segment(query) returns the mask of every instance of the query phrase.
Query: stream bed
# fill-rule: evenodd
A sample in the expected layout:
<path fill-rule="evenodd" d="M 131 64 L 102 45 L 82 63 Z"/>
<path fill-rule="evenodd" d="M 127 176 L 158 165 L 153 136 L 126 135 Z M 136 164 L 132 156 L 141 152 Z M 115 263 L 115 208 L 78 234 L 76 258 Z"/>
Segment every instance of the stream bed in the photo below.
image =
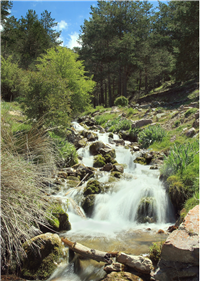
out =
<path fill-rule="evenodd" d="M 111 144 L 107 133 L 94 132 L 98 134 L 98 140 L 103 142 L 111 147 L 115 149 L 117 162 L 124 165 L 124 171 L 123 176 L 113 183 L 111 188 L 106 192 L 95 195 L 94 210 L 91 217 L 86 217 L 81 206 L 81 201 L 83 197 L 83 191 L 87 182 L 77 188 L 68 188 L 67 182 L 62 190 L 53 196 L 60 199 L 69 216 L 69 220 L 72 226 L 71 230 L 60 234 L 73 242 L 78 242 L 93 249 L 97 249 L 103 251 L 121 251 L 128 254 L 139 255 L 147 255 L 152 242 L 165 241 L 168 234 L 165 232 L 169 226 L 173 224 L 175 220 L 173 213 L 173 209 L 165 189 L 162 183 L 159 179 L 159 170 L 151 170 L 149 165 L 142 165 L 134 163 L 137 153 L 131 153 L 130 150 L 121 145 Z M 70 280 L 92 281 L 97 281 L 104 277 L 103 263 L 83 259 L 78 261 L 78 264 L 65 262 L 55 271 L 49 280 L 65 281 Z M 81 157 L 81 163 L 89 167 L 93 167 L 93 156 L 90 155 L 89 150 L 90 142 L 88 142 L 87 147 L 78 149 L 78 153 Z M 110 172 L 100 171 L 98 168 L 95 177 L 98 181 L 104 184 L 108 183 Z M 138 218 L 140 211 L 144 211 L 146 207 L 147 216 L 156 218 L 155 220 L 141 223 Z M 78 124 L 74 122 L 74 128 L 78 131 L 85 129 Z M 77 215 L 74 209 L 78 207 L 83 216 Z M 144 198 L 151 198 L 152 203 L 147 205 Z M 157 234 L 159 229 L 163 229 L 164 233 Z M 114 139 L 118 139 L 118 135 L 114 135 Z M 143 205 L 140 203 L 144 201 Z"/>

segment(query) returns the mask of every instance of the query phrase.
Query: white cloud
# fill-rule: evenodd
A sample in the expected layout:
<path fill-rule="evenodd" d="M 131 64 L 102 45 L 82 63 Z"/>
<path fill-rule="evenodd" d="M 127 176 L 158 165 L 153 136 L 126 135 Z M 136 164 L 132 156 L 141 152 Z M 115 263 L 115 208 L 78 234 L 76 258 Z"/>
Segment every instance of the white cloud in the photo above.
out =
<path fill-rule="evenodd" d="M 68 48 L 73 49 L 75 47 L 81 47 L 81 45 L 77 42 L 79 35 L 77 32 L 72 33 L 74 34 L 68 35 L 70 36 L 70 40 L 68 41 L 67 46 Z"/>
<path fill-rule="evenodd" d="M 67 28 L 68 26 L 67 22 L 63 21 L 65 20 L 60 20 L 62 21 L 58 22 L 57 28 L 59 31 Z"/>

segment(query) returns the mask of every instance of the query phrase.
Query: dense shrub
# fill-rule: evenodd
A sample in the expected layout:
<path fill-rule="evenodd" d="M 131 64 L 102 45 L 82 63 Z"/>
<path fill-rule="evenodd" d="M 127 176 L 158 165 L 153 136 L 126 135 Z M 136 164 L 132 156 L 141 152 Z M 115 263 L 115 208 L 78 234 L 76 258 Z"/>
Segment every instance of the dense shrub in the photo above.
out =
<path fill-rule="evenodd" d="M 122 96 L 121 96 L 117 98 L 116 98 L 114 102 L 114 105 L 117 106 L 123 106 L 123 107 L 128 105 L 128 99 L 126 97 Z"/>
<path fill-rule="evenodd" d="M 115 122 L 115 124 L 110 127 L 108 131 L 111 132 L 118 132 L 123 130 L 127 131 L 125 130 L 130 130 L 132 124 L 131 120 L 125 119 L 121 119 L 123 120 L 117 120 L 119 121 Z"/>
<path fill-rule="evenodd" d="M 18 67 L 18 64 L 12 62 L 12 56 L 9 56 L 6 60 L 2 55 L 1 57 L 1 94 L 3 99 L 7 101 L 10 101 L 17 97 L 19 95 L 20 85 L 23 74 L 22 75 L 23 71 Z"/>
<path fill-rule="evenodd" d="M 155 125 L 157 126 L 149 126 L 147 127 L 138 134 L 139 143 L 140 143 L 143 148 L 147 148 L 148 147 L 156 141 L 162 141 L 165 136 L 166 136 L 166 131 L 159 125 Z"/>

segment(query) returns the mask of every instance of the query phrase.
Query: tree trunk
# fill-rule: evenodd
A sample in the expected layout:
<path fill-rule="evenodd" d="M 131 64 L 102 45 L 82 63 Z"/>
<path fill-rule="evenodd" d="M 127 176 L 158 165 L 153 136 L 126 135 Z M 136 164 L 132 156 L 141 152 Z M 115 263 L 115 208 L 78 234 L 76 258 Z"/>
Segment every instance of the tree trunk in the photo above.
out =
<path fill-rule="evenodd" d="M 109 107 L 112 107 L 113 103 L 112 99 L 111 84 L 110 74 L 110 70 L 108 70 L 108 87 L 109 101 Z"/>
<path fill-rule="evenodd" d="M 107 109 L 108 105 L 107 100 L 108 102 L 107 97 L 107 83 L 105 81 L 105 106 Z"/>

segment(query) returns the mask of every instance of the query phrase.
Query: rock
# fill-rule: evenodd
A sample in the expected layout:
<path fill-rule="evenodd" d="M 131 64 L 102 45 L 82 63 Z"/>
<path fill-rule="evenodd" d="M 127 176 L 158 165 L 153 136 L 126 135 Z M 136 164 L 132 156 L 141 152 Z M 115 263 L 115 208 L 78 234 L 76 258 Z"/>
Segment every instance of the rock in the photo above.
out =
<path fill-rule="evenodd" d="M 135 121 L 133 122 L 132 127 L 133 128 L 139 128 L 146 125 L 153 123 L 152 119 L 141 119 L 137 121 Z"/>
<path fill-rule="evenodd" d="M 133 146 L 133 150 L 135 151 L 139 151 L 141 149 L 137 146 Z"/>
<path fill-rule="evenodd" d="M 191 137 L 194 136 L 196 131 L 195 128 L 192 127 L 192 128 L 186 131 L 185 134 L 187 137 Z"/>
<path fill-rule="evenodd" d="M 87 183 L 87 185 L 84 189 L 83 195 L 86 196 L 92 194 L 97 194 L 101 192 L 101 186 L 100 182 L 94 179 L 91 179 L 93 180 L 89 180 Z"/>
<path fill-rule="evenodd" d="M 46 233 L 35 237 L 28 241 L 23 244 L 23 247 L 25 251 L 27 256 L 23 260 L 23 264 L 21 272 L 21 277 L 30 280 L 34 280 L 38 279 L 40 280 L 44 280 L 48 279 L 53 272 L 57 267 L 55 263 L 60 261 L 59 260 L 63 255 L 63 246 L 60 237 L 56 234 Z"/>
<path fill-rule="evenodd" d="M 101 280 L 104 281 L 141 281 L 144 279 L 142 279 L 136 275 L 129 272 L 125 272 L 123 271 L 121 272 L 112 272 L 105 277 L 105 278 Z"/>
<path fill-rule="evenodd" d="M 118 164 L 119 165 L 113 165 L 113 171 L 119 172 L 122 173 L 124 172 L 124 167 L 122 165 Z"/>
<path fill-rule="evenodd" d="M 199 204 L 189 211 L 189 212 L 177 230 L 173 231 L 168 237 L 162 248 L 161 254 L 161 258 L 158 264 L 158 268 L 154 275 L 155 280 L 160 280 L 164 281 L 173 280 L 199 280 L 198 272 L 199 266 Z"/>
<path fill-rule="evenodd" d="M 99 168 L 105 166 L 106 162 L 104 157 L 100 154 L 96 155 L 94 158 L 93 167 Z"/>
<path fill-rule="evenodd" d="M 166 230 L 171 233 L 172 232 L 178 228 L 177 226 L 173 225 L 171 226 Z"/>
<path fill-rule="evenodd" d="M 84 138 L 80 140 L 75 144 L 77 145 L 75 145 L 77 149 L 82 148 L 80 147 L 85 147 L 87 144 L 87 138 Z"/>
<path fill-rule="evenodd" d="M 82 202 L 81 205 L 85 213 L 88 217 L 91 217 L 93 212 L 95 199 L 95 194 L 91 194 L 91 195 L 86 196 Z"/>
<path fill-rule="evenodd" d="M 144 256 L 127 255 L 122 252 L 121 252 L 117 255 L 116 260 L 118 262 L 124 264 L 128 266 L 141 273 L 146 274 L 150 274 L 151 270 L 153 269 L 153 265 L 151 260 L 148 258 L 142 257 Z"/>
<path fill-rule="evenodd" d="M 195 119 L 198 119 L 199 117 L 199 109 L 195 114 Z"/>
<path fill-rule="evenodd" d="M 84 166 L 86 165 L 81 164 L 77 164 L 72 167 L 75 171 L 76 169 L 76 176 L 79 176 L 81 181 L 88 173 L 88 176 L 84 179 L 87 180 L 92 177 L 93 177 L 94 173 L 94 168 L 88 167 Z"/>
<path fill-rule="evenodd" d="M 159 229 L 157 233 L 158 234 L 165 234 L 165 231 L 161 229 Z"/>
<path fill-rule="evenodd" d="M 120 145 L 124 146 L 125 144 L 124 140 L 122 139 L 117 139 L 119 140 L 113 140 L 115 144 L 116 142 L 116 145 Z"/>
<path fill-rule="evenodd" d="M 104 171 L 108 171 L 108 172 L 112 170 L 113 168 L 113 164 L 111 163 L 107 163 L 104 167 L 99 170 Z"/>
<path fill-rule="evenodd" d="M 199 128 L 199 119 L 195 119 L 195 121 L 194 121 L 192 126 L 195 128 Z"/>
<path fill-rule="evenodd" d="M 109 147 L 107 146 L 101 141 L 97 141 L 93 143 L 92 143 L 89 148 L 89 150 L 91 154 L 91 155 L 95 155 L 99 154 L 100 149 L 103 148 Z M 109 149 L 111 149 L 110 146 Z"/>
<path fill-rule="evenodd" d="M 107 274 L 114 271 L 117 272 L 124 271 L 125 266 L 123 264 L 114 262 L 111 264 L 106 264 L 104 268 L 104 270 Z"/>

